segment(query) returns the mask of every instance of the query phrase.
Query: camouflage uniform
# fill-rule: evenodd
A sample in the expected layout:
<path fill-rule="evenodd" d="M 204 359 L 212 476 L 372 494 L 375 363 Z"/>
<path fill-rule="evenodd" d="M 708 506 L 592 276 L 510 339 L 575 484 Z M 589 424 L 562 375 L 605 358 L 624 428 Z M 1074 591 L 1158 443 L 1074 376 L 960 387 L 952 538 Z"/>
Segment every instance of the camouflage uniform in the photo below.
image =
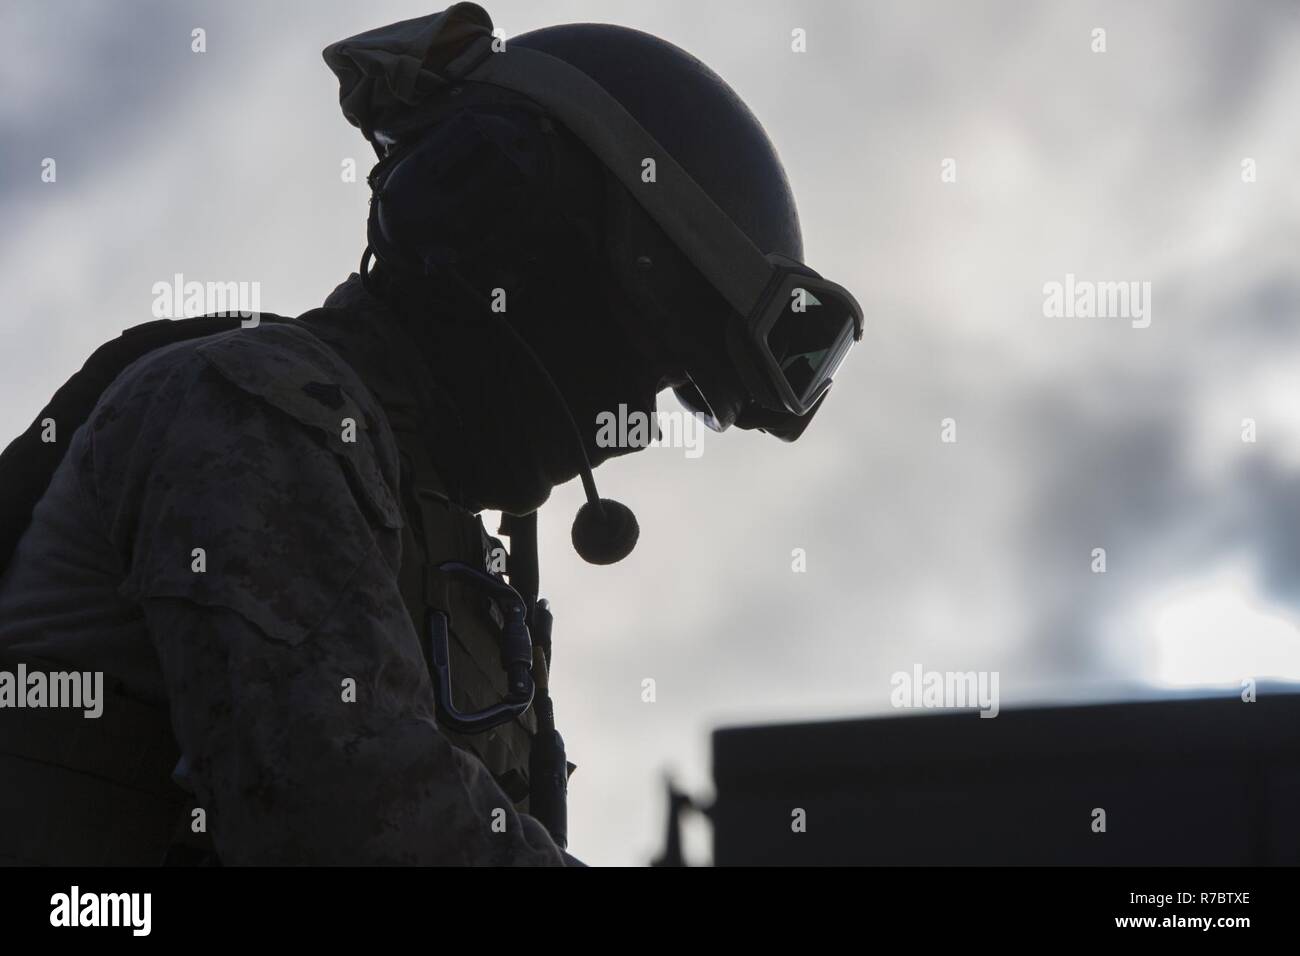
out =
<path fill-rule="evenodd" d="M 88 423 L 77 432 L 0 587 L 0 649 L 108 673 L 129 699 L 166 703 L 182 760 L 177 773 L 206 813 L 214 846 L 224 863 L 458 863 L 561 864 L 564 857 L 537 821 L 518 811 L 481 762 L 438 731 L 426 662 L 398 585 L 404 523 L 397 447 L 384 408 L 352 368 L 303 325 L 264 324 L 162 348 L 130 366 L 105 393 Z M 56 811 L 33 807 L 31 815 L 57 826 Z M 344 701 L 346 680 L 355 681 L 355 702 Z M 195 571 L 195 549 L 202 549 L 207 568 Z M 345 441 L 346 418 L 355 423 L 355 441 Z"/>

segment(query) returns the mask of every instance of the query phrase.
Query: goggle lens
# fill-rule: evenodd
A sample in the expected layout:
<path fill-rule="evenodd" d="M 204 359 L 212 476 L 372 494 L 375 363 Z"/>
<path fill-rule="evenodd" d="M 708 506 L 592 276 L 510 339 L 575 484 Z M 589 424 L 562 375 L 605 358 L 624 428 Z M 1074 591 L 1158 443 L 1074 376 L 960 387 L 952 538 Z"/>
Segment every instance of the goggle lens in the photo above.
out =
<path fill-rule="evenodd" d="M 854 311 L 836 296 L 820 290 L 816 294 L 811 288 L 796 287 L 766 336 L 766 344 L 792 393 L 801 400 L 808 401 L 831 379 L 847 352 L 844 343 L 854 335 L 856 326 Z"/>

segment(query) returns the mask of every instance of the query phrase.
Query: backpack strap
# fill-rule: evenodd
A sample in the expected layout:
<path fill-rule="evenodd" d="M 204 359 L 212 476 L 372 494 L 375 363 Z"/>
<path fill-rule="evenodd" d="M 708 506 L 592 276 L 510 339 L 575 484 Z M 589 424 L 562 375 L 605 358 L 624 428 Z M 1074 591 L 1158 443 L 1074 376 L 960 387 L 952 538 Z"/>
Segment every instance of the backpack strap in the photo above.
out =
<path fill-rule="evenodd" d="M 25 431 L 12 441 L 0 456 L 0 486 L 6 489 L 5 505 L 0 510 L 0 575 L 6 569 L 19 541 L 29 525 L 35 506 L 44 494 L 67 449 L 71 437 L 88 418 L 105 390 L 127 366 L 150 352 L 176 342 L 212 335 L 239 327 L 241 318 L 233 316 L 207 316 L 178 320 L 162 319 L 134 326 L 92 352 L 82 368 L 62 385 Z M 43 441 L 47 421 L 55 424 L 56 441 Z M 282 322 L 290 320 L 263 312 L 260 321 Z"/>

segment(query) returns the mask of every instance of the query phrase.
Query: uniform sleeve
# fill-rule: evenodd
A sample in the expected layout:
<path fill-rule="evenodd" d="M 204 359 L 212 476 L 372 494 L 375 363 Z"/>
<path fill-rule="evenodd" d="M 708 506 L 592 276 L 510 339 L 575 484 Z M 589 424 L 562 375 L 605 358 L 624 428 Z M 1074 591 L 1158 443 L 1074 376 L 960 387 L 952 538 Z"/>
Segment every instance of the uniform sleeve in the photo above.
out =
<path fill-rule="evenodd" d="M 401 519 L 394 505 L 391 458 L 364 407 L 326 381 L 298 393 L 258 394 L 210 361 L 196 360 L 177 369 L 149 371 L 139 387 L 118 390 L 94 419 L 94 493 L 124 564 L 123 594 L 141 605 L 161 664 L 175 733 L 193 790 L 223 863 L 243 864 L 563 864 L 563 856 L 537 821 L 516 811 L 479 760 L 452 745 L 436 728 L 431 686 L 421 649 L 397 588 Z M 342 442 L 346 417 L 359 429 L 352 442 Z"/>

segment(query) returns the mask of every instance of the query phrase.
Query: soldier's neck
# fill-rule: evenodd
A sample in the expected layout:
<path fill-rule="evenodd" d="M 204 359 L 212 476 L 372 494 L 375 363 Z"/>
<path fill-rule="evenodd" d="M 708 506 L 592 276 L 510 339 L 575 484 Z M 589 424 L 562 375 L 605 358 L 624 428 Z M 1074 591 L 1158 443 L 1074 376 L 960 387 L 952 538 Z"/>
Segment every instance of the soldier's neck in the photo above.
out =
<path fill-rule="evenodd" d="M 326 300 L 326 307 L 343 310 L 312 321 L 341 352 L 393 416 L 400 405 L 402 414 L 416 415 L 432 459 L 449 490 L 471 509 L 490 508 L 523 515 L 537 509 L 547 500 L 553 486 L 574 477 L 572 440 L 536 366 L 488 323 L 463 324 L 405 321 L 365 290 L 355 275 Z"/>

